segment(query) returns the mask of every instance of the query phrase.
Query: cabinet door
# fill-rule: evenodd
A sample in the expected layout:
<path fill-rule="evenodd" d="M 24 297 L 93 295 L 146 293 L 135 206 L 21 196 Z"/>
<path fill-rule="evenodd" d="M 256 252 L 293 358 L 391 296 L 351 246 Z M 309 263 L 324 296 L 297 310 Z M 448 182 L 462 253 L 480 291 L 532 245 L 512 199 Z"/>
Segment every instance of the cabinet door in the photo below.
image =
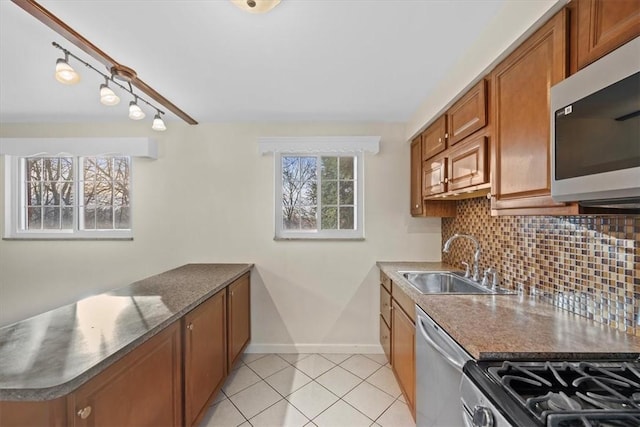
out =
<path fill-rule="evenodd" d="M 483 79 L 458 101 L 447 111 L 448 137 L 448 142 L 449 148 L 478 130 L 486 126 L 487 122 L 487 96 L 486 98 L 487 86 L 486 81 Z"/>
<path fill-rule="evenodd" d="M 577 55 L 578 69 L 582 68 L 610 52 L 625 43 L 640 35 L 640 0 L 578 0 L 577 5 L 578 18 L 577 47 Z"/>
<path fill-rule="evenodd" d="M 411 207 L 410 211 L 412 216 L 422 216 L 424 213 L 422 191 L 422 148 L 421 146 L 422 140 L 420 136 L 415 138 L 411 144 L 410 182 L 411 200 Z"/>
<path fill-rule="evenodd" d="M 183 317 L 183 322 L 185 329 L 185 347 L 184 351 L 185 363 L 185 425 L 189 426 L 196 425 L 206 410 L 209 401 L 213 398 L 213 394 L 221 387 L 226 375 L 226 290 L 222 290 L 204 302 Z"/>
<path fill-rule="evenodd" d="M 383 319 L 380 315 L 380 342 L 386 356 L 389 362 L 392 363 L 391 354 L 391 332 L 390 328 Z"/>
<path fill-rule="evenodd" d="M 412 320 L 408 317 L 394 300 L 393 303 L 391 333 L 392 340 L 391 347 L 392 356 L 391 357 L 393 362 L 392 366 L 412 413 L 415 418 L 415 325 Z"/>
<path fill-rule="evenodd" d="M 440 153 L 446 149 L 446 116 L 444 115 L 439 118 L 422 133 L 422 157 L 423 161 L 428 159 Z"/>
<path fill-rule="evenodd" d="M 446 190 L 447 163 L 446 158 L 441 157 L 439 158 L 434 158 L 427 161 L 423 162 L 423 184 L 422 195 L 425 197 L 445 192 Z"/>
<path fill-rule="evenodd" d="M 487 160 L 487 137 L 481 136 L 470 140 L 457 147 L 449 153 L 448 160 L 448 190 L 453 191 L 472 186 L 484 184 L 488 181 Z"/>
<path fill-rule="evenodd" d="M 182 426 L 181 369 L 181 346 L 179 322 L 176 322 L 108 368 L 81 387 L 69 398 L 69 425 L 99 427 L 128 426 L 144 427 L 175 426 Z"/>
<path fill-rule="evenodd" d="M 243 351 L 250 339 L 250 274 L 246 274 L 238 279 L 228 287 L 228 371 L 231 371 L 232 367 L 241 355 Z"/>
<path fill-rule="evenodd" d="M 391 295 L 381 284 L 380 289 L 380 313 L 385 322 L 390 326 L 391 322 Z"/>
<path fill-rule="evenodd" d="M 492 152 L 492 209 L 540 208 L 565 205 L 552 202 L 550 195 L 550 87 L 563 79 L 566 74 L 566 15 L 562 10 L 496 67 L 492 75 L 493 82 L 492 86 L 495 127 L 494 148 Z"/>

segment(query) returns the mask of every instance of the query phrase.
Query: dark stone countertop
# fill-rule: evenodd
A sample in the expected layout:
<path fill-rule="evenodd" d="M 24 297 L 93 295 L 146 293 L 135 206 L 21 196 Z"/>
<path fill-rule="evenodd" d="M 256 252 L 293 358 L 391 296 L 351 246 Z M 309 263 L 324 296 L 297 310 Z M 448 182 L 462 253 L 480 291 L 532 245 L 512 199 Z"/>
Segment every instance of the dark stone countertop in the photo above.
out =
<path fill-rule="evenodd" d="M 627 359 L 640 357 L 640 337 L 636 337 L 561 309 L 541 300 L 527 296 L 511 295 L 426 295 L 417 292 L 397 271 L 430 271 L 451 270 L 451 266 L 438 262 L 378 262 L 377 266 L 476 360 L 528 360 L 539 359 L 550 360 Z"/>
<path fill-rule="evenodd" d="M 79 301 L 0 328 L 0 400 L 17 401 L 37 401 L 54 399 L 68 394 L 174 322 L 221 289 L 252 269 L 253 264 L 189 264 L 105 293 L 86 298 Z"/>

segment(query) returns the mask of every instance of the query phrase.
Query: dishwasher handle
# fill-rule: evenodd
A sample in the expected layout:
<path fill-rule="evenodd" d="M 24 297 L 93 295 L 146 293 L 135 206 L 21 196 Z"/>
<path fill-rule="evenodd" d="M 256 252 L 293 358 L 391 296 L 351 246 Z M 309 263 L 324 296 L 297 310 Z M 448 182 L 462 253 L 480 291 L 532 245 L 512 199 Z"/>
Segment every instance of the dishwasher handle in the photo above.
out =
<path fill-rule="evenodd" d="M 422 336 L 428 344 L 439 353 L 440 353 L 447 362 L 455 368 L 462 373 L 463 363 L 456 360 L 447 351 L 437 344 L 435 340 L 429 334 L 426 329 L 421 317 L 418 317 L 418 322 L 417 323 Z"/>

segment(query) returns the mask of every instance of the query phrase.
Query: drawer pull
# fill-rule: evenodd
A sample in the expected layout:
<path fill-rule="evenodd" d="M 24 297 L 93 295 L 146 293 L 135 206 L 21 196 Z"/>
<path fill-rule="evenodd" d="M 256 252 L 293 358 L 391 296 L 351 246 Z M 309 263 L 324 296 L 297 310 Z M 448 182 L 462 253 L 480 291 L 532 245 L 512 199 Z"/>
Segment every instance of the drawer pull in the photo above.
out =
<path fill-rule="evenodd" d="M 191 331 L 194 329 L 193 323 L 189 323 L 186 328 Z"/>
<path fill-rule="evenodd" d="M 90 415 L 92 411 L 92 410 L 91 406 L 86 406 L 85 408 L 81 409 L 77 412 L 77 414 L 82 420 L 87 419 Z"/>

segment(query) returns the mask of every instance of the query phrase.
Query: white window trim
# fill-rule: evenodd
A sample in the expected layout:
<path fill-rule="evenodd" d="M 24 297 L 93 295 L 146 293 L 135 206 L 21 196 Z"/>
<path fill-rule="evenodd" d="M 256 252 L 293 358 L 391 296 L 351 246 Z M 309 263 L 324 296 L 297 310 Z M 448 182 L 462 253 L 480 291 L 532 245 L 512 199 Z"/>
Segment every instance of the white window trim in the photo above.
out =
<path fill-rule="evenodd" d="M 274 240 L 365 240 L 364 209 L 365 205 L 364 192 L 364 153 L 369 152 L 375 154 L 379 152 L 380 136 L 341 136 L 339 137 L 263 137 L 258 139 L 259 150 L 260 154 L 274 153 L 274 213 L 275 233 Z M 317 156 L 351 156 L 356 157 L 356 197 L 355 201 L 356 213 L 356 230 L 283 230 L 282 203 L 282 157 L 287 155 L 294 156 L 312 155 Z"/>
<path fill-rule="evenodd" d="M 4 228 L 3 239 L 10 240 L 133 240 L 133 227 L 128 229 L 104 230 L 80 230 L 77 223 L 71 230 L 22 230 L 20 226 L 21 196 L 20 158 L 42 156 L 71 156 L 75 158 L 98 156 L 124 156 L 131 157 L 130 168 L 130 189 L 131 199 L 134 200 L 133 189 L 133 157 L 157 158 L 157 143 L 149 138 L 0 138 L 0 154 L 4 156 L 4 176 L 5 180 L 4 203 Z M 130 219 L 133 225 L 133 211 L 130 211 Z"/>

